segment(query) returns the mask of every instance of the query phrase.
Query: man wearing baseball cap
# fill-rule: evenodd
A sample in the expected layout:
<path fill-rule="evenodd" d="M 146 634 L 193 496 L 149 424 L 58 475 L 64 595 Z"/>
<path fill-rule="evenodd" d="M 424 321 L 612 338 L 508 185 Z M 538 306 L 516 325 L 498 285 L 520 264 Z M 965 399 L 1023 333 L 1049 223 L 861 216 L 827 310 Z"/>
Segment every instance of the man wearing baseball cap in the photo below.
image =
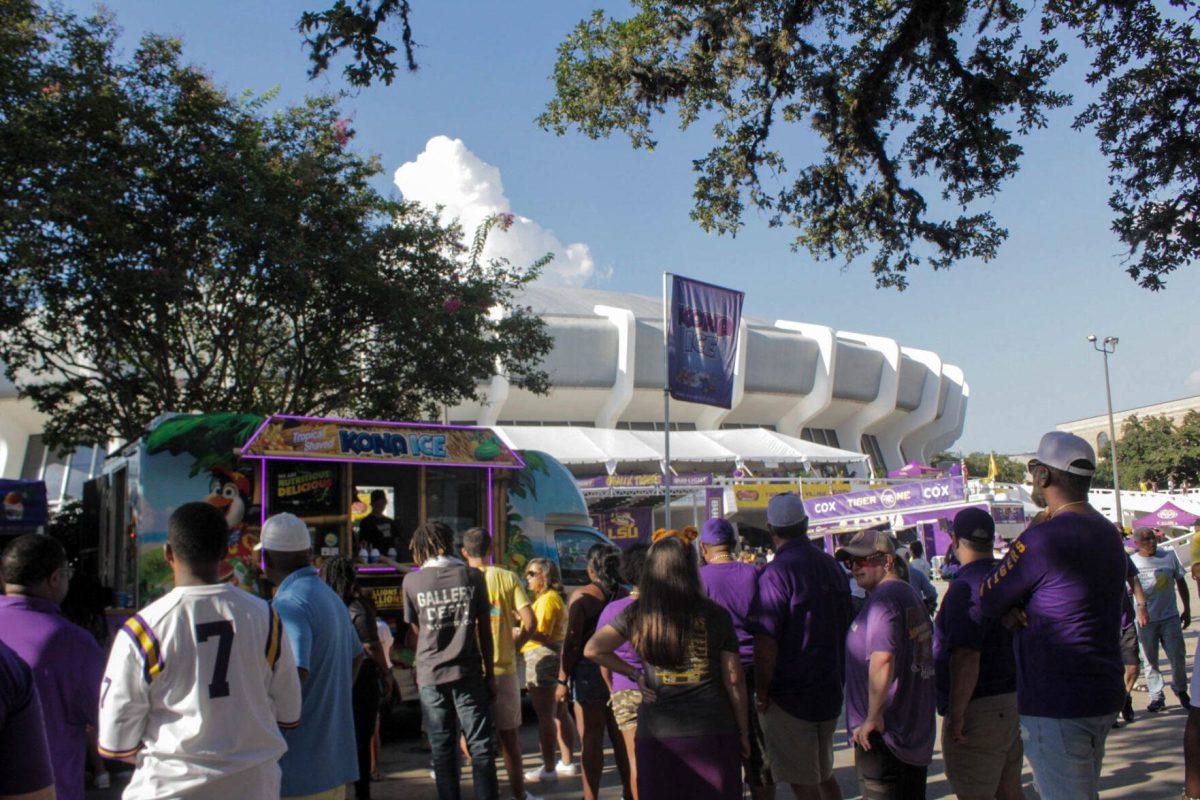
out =
<path fill-rule="evenodd" d="M 840 800 L 841 794 L 833 772 L 833 736 L 841 709 L 844 689 L 845 641 L 850 619 L 848 578 L 831 556 L 812 544 L 808 537 L 808 518 L 799 494 L 785 493 L 770 498 L 766 517 L 777 556 L 760 573 L 758 593 L 751 612 L 755 634 L 754 646 L 755 704 L 762 724 L 771 771 L 776 783 L 789 783 L 799 800 Z"/>
<path fill-rule="evenodd" d="M 299 670 L 303 695 L 300 726 L 283 732 L 289 749 L 279 761 L 282 774 L 282 797 L 340 800 L 346 796 L 346 786 L 359 778 L 352 701 L 353 678 L 364 651 L 342 600 L 321 578 L 311 563 L 311 537 L 305 522 L 288 512 L 269 517 L 263 525 L 256 550 L 261 551 L 260 563 L 268 581 L 278 587 L 272 603 L 283 624 Z"/>
<path fill-rule="evenodd" d="M 979 587 L 995 567 L 994 551 L 995 525 L 991 514 L 973 506 L 958 513 L 953 522 L 951 543 L 962 566 L 956 578 L 950 584 L 934 622 L 934 651 L 938 711 L 944 715 L 942 743 L 947 779 L 960 800 L 983 798 L 1014 800 L 1023 797 L 1021 788 L 1022 750 L 1017 711 L 1016 672 L 1011 633 L 995 619 L 984 618 L 980 612 Z"/>
<path fill-rule="evenodd" d="M 1120 645 L 1121 620 L 1128 561 L 1116 526 L 1088 504 L 1088 493 L 1096 461 L 1091 445 L 1073 434 L 1055 431 L 1043 435 L 1035 458 L 1029 462 L 1033 501 L 1045 509 L 1040 522 L 1032 525 L 1014 542 L 1007 555 L 979 587 L 982 614 L 1015 625 L 1014 648 L 1017 671 L 1017 698 L 1025 753 L 1033 769 L 1035 784 L 1043 800 L 1074 800 L 1096 796 L 1106 737 L 1123 705 L 1125 693 Z"/>
<path fill-rule="evenodd" d="M 700 548 L 705 563 L 700 570 L 700 577 L 707 595 L 730 614 L 738 644 L 748 694 L 753 697 L 755 690 L 754 661 L 754 635 L 752 620 L 753 605 L 758 591 L 758 569 L 753 565 L 739 561 L 734 554 L 737 538 L 734 528 L 726 519 L 714 518 L 705 521 L 699 536 Z M 753 798 L 773 796 L 774 781 L 765 758 L 765 745 L 761 723 L 752 702 L 749 709 L 750 755 L 743 762 L 745 783 L 749 786 Z"/>
<path fill-rule="evenodd" d="M 845 689 L 847 734 L 854 749 L 855 769 L 863 796 L 870 800 L 926 798 L 927 775 L 936 736 L 936 706 L 932 623 L 915 588 L 906 581 L 907 566 L 897 552 L 896 541 L 884 527 L 861 530 L 835 552 L 838 560 L 849 563 L 855 581 L 866 591 L 868 599 L 851 624 L 846 643 Z"/>
<path fill-rule="evenodd" d="M 1156 530 L 1148 527 L 1134 529 L 1133 538 L 1138 550 L 1130 556 L 1144 594 L 1147 611 L 1147 622 L 1139 627 L 1138 637 L 1149 668 L 1145 679 L 1151 699 L 1146 711 L 1157 712 L 1165 710 L 1164 681 L 1158 668 L 1160 643 L 1166 653 L 1172 671 L 1171 685 L 1184 710 L 1190 708 L 1183 629 L 1190 625 L 1190 593 L 1186 583 L 1186 573 L 1173 549 L 1158 547 Z M 1175 600 L 1175 589 L 1179 595 L 1183 610 L 1181 614 Z"/>

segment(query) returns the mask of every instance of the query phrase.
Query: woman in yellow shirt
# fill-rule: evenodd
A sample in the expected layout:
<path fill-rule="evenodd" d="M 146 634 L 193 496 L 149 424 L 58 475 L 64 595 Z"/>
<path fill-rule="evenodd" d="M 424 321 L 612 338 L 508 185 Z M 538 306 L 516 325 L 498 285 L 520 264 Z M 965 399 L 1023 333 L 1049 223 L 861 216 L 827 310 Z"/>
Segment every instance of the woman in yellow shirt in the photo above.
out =
<path fill-rule="evenodd" d="M 525 574 L 530 594 L 534 596 L 532 609 L 535 620 L 535 629 L 521 649 L 525 664 L 527 689 L 538 718 L 539 743 L 544 767 L 526 772 L 526 781 L 555 781 L 559 775 L 573 776 L 579 773 L 573 758 L 575 728 L 565 704 L 556 702 L 555 693 L 560 663 L 561 644 L 565 636 L 567 617 L 558 565 L 548 559 L 537 558 L 528 562 Z M 555 744 L 561 752 L 561 759 L 555 764 Z"/>

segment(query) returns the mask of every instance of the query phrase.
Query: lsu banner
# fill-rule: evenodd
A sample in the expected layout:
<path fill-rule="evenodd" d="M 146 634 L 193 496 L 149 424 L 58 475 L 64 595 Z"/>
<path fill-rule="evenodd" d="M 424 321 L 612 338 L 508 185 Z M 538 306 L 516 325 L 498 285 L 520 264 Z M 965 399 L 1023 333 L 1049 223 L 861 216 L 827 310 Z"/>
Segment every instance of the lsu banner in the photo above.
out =
<path fill-rule="evenodd" d="M 591 515 L 593 525 L 599 529 L 621 549 L 627 549 L 636 543 L 650 544 L 653 524 L 653 510 L 648 507 L 635 507 L 605 512 L 595 513 Z"/>
<path fill-rule="evenodd" d="M 734 368 L 744 293 L 673 275 L 673 282 L 668 323 L 668 386 L 671 397 L 679 400 L 727 408 L 731 408 Z"/>

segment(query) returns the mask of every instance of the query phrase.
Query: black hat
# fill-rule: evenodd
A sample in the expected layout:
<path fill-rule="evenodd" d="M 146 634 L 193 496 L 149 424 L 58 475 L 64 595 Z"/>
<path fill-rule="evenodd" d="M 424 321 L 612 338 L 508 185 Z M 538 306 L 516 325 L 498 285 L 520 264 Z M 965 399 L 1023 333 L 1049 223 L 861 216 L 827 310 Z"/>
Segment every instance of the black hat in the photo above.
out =
<path fill-rule="evenodd" d="M 953 532 L 957 538 L 981 544 L 993 545 L 995 536 L 995 521 L 989 512 L 977 507 L 969 507 L 959 512 L 955 517 L 953 523 Z"/>

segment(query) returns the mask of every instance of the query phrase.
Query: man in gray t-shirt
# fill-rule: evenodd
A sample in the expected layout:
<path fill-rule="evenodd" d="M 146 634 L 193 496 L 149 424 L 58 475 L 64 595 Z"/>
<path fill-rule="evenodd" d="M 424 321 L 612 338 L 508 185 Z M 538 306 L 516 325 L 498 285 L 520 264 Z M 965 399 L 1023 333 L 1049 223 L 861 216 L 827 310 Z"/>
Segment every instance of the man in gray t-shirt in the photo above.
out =
<path fill-rule="evenodd" d="M 459 769 L 456 748 L 460 727 L 471 755 L 475 795 L 478 800 L 494 800 L 499 794 L 493 743 L 494 729 L 490 705 L 494 696 L 493 641 L 490 616 L 491 610 L 484 576 L 454 556 L 453 532 L 444 523 L 434 522 L 420 526 L 414 533 L 412 543 L 414 561 L 422 568 L 406 575 L 403 583 L 404 615 L 417 637 L 415 660 L 422 710 L 431 746 L 439 799 L 460 797 Z"/>
<path fill-rule="evenodd" d="M 1138 635 L 1147 664 L 1147 687 L 1152 698 L 1146 710 L 1153 712 L 1165 710 L 1164 680 L 1158 669 L 1158 655 L 1160 643 L 1166 653 L 1172 669 L 1172 688 L 1184 709 L 1189 708 L 1188 682 L 1186 671 L 1186 653 L 1182 630 L 1190 625 L 1190 595 L 1185 581 L 1186 573 L 1173 550 L 1158 548 L 1154 529 L 1143 527 L 1135 530 L 1133 537 L 1138 549 L 1131 557 L 1146 598 L 1148 624 L 1140 626 Z M 1175 599 L 1177 591 L 1184 609 L 1180 615 Z"/>

